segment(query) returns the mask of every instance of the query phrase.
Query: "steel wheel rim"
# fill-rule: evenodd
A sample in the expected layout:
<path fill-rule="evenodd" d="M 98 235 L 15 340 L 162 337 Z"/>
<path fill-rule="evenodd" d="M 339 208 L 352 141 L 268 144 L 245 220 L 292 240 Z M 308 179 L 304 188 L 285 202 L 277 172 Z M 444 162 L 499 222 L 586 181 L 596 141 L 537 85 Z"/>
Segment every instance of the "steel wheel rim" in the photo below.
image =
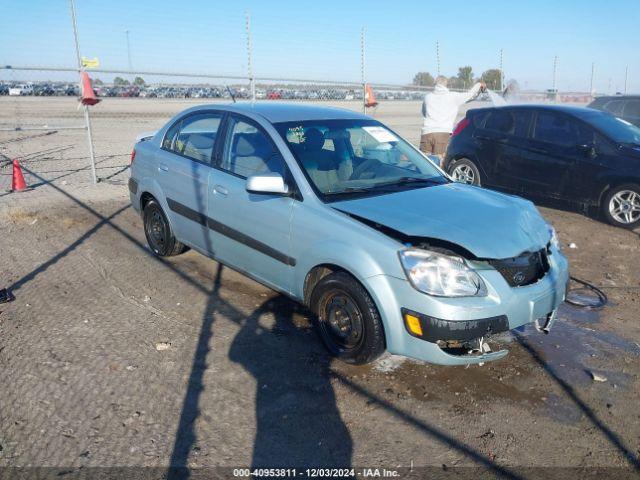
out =
<path fill-rule="evenodd" d="M 160 211 L 154 209 L 148 217 L 147 226 L 147 235 L 151 242 L 153 247 L 160 252 L 164 248 L 165 244 L 166 231 L 165 222 Z"/>
<path fill-rule="evenodd" d="M 320 314 L 320 325 L 324 333 L 330 340 L 330 341 L 342 351 L 354 350 L 361 342 L 364 336 L 364 322 L 362 313 L 353 298 L 348 294 L 341 290 L 337 290 L 326 295 L 321 307 Z"/>
<path fill-rule="evenodd" d="M 452 176 L 457 182 L 474 185 L 475 184 L 476 178 L 475 172 L 473 170 L 469 165 L 458 165 L 453 169 Z"/>
<path fill-rule="evenodd" d="M 609 213 L 616 221 L 622 224 L 628 225 L 640 220 L 640 194 L 632 190 L 621 190 L 612 197 L 609 203 Z"/>

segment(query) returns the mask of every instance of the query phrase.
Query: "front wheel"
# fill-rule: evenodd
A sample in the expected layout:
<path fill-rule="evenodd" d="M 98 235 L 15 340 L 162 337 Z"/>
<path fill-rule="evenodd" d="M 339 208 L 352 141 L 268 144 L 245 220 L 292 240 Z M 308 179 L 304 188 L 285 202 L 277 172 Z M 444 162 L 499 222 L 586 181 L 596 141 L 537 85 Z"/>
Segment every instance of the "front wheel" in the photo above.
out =
<path fill-rule="evenodd" d="M 145 235 L 149 246 L 153 253 L 161 257 L 172 256 L 177 255 L 185 251 L 186 247 L 180 242 L 174 236 L 169 223 L 161 207 L 156 200 L 151 200 L 145 204 L 143 212 L 143 219 Z"/>
<path fill-rule="evenodd" d="M 607 193 L 602 204 L 603 213 L 609 224 L 628 229 L 633 229 L 640 226 L 640 186 L 635 184 L 625 184 L 613 188 Z"/>
<path fill-rule="evenodd" d="M 479 186 L 481 186 L 481 179 L 480 172 L 476 165 L 471 160 L 464 158 L 453 162 L 449 165 L 449 173 L 456 182 Z"/>
<path fill-rule="evenodd" d="M 311 297 L 311 307 L 316 315 L 317 328 L 324 343 L 331 353 L 344 362 L 354 364 L 366 364 L 378 358 L 385 351 L 384 331 L 379 313 L 373 301 L 367 291 L 358 281 L 346 272 L 335 272 L 324 277 L 315 288 Z"/>

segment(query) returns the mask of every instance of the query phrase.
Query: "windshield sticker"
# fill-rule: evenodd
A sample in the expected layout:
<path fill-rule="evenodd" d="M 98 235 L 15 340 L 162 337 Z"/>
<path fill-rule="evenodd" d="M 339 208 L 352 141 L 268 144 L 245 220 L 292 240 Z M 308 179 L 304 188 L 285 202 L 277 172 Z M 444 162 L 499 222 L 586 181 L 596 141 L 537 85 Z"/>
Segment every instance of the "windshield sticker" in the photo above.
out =
<path fill-rule="evenodd" d="M 392 133 L 383 127 L 377 126 L 367 126 L 361 128 L 364 130 L 370 135 L 377 141 L 381 143 L 390 142 L 397 142 L 398 138 Z"/>

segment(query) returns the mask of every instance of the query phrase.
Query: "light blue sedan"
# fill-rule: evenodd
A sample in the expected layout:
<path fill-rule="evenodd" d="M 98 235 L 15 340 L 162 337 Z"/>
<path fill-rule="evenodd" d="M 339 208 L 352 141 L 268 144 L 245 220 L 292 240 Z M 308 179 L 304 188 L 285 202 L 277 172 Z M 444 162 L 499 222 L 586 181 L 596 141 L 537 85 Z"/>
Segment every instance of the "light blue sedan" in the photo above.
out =
<path fill-rule="evenodd" d="M 134 148 L 129 185 L 132 206 L 141 213 L 148 245 L 157 256 L 180 255 L 188 246 L 308 306 L 315 313 L 318 332 L 330 352 L 347 363 L 367 364 L 386 351 L 438 364 L 457 365 L 485 362 L 505 357 L 507 350 L 491 351 L 491 336 L 532 322 L 547 333 L 553 322 L 558 305 L 564 301 L 569 269 L 553 230 L 530 201 L 454 182 L 410 144 L 375 119 L 347 110 L 317 106 L 276 104 L 201 105 L 180 113 L 154 134 L 141 138 Z"/>

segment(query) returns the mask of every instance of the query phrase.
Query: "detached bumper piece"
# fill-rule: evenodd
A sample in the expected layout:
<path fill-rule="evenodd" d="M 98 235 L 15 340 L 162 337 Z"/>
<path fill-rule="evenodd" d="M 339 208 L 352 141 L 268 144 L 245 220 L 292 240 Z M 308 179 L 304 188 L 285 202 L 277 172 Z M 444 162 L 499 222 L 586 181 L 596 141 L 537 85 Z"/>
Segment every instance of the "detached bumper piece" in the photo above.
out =
<path fill-rule="evenodd" d="M 432 343 L 445 342 L 458 342 L 463 343 L 493 334 L 504 332 L 509 330 L 509 325 L 507 315 L 499 316 L 482 319 L 465 321 L 452 321 L 439 319 L 403 308 L 402 311 L 403 322 L 408 333 L 413 336 Z"/>

